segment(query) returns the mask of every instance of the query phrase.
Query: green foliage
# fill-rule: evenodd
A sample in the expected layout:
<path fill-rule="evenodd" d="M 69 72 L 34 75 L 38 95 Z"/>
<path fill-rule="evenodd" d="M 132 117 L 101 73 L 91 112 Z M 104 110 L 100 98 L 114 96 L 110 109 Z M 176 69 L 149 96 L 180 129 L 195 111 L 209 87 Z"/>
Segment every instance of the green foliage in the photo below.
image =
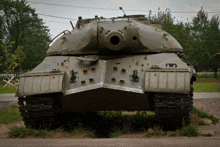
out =
<path fill-rule="evenodd" d="M 206 16 L 204 11 L 201 7 L 201 9 L 197 14 L 197 16 L 193 18 L 193 23 L 190 25 L 191 29 L 191 34 L 189 34 L 193 37 L 193 41 L 191 43 L 191 47 L 185 50 L 185 53 L 189 56 L 188 61 L 190 62 L 200 70 L 203 69 L 213 69 L 216 73 L 220 67 L 219 62 L 220 58 L 215 58 L 217 52 L 219 52 L 220 40 L 219 42 L 220 37 L 219 20 L 219 16 L 215 15 L 213 16 L 211 20 L 208 20 L 207 16 Z"/>
<path fill-rule="evenodd" d="M 0 108 L 0 124 L 4 124 L 8 125 L 6 124 L 17 122 L 22 121 L 22 117 L 21 117 L 19 112 L 18 107 L 14 106 L 12 106 L 8 108 Z"/>
<path fill-rule="evenodd" d="M 166 134 L 160 127 L 156 126 L 153 127 L 155 128 L 151 128 L 147 130 L 146 135 L 147 137 L 156 136 L 165 136 Z"/>
<path fill-rule="evenodd" d="M 36 130 L 34 134 L 36 137 L 40 137 L 45 138 L 47 136 L 47 132 L 44 130 L 37 130 L 37 132 Z M 31 130 L 31 129 L 30 128 L 30 130 Z"/>
<path fill-rule="evenodd" d="M 98 114 L 104 116 L 106 118 L 120 117 L 122 116 L 122 112 L 120 111 L 99 111 Z"/>
<path fill-rule="evenodd" d="M 207 134 L 203 134 L 204 137 L 212 137 L 213 135 L 209 133 Z"/>
<path fill-rule="evenodd" d="M 119 130 L 117 130 L 111 133 L 110 134 L 110 138 L 116 138 L 124 134 L 123 133 L 123 132 Z"/>
<path fill-rule="evenodd" d="M 202 74 L 200 75 L 196 75 L 197 78 L 215 78 L 215 75 L 213 74 Z M 220 78 L 220 74 L 217 74 L 217 77 Z"/>
<path fill-rule="evenodd" d="M 180 134 L 183 136 L 191 137 L 196 136 L 200 135 L 199 134 L 199 132 L 198 132 L 196 127 L 192 126 L 185 126 L 187 127 L 183 127 Z"/>
<path fill-rule="evenodd" d="M 211 119 L 212 120 L 212 124 L 215 124 L 219 122 L 219 119 L 215 117 L 212 115 L 205 113 L 207 112 L 202 111 L 197 108 L 194 107 L 193 109 L 194 115 L 195 113 L 198 117 Z"/>
<path fill-rule="evenodd" d="M 53 132 L 49 132 L 48 135 L 50 137 L 54 137 L 56 133 L 55 131 L 51 131 Z"/>
<path fill-rule="evenodd" d="M 201 119 L 198 121 L 198 125 L 209 125 L 207 124 L 202 120 Z"/>
<path fill-rule="evenodd" d="M 203 83 L 198 83 L 194 82 L 193 84 L 194 90 L 194 92 L 220 92 L 220 84 L 218 83 L 211 83 L 207 82 Z"/>
<path fill-rule="evenodd" d="M 9 86 L 6 86 L 5 88 L 4 85 L 2 85 L 0 84 L 0 94 L 3 94 L 3 93 L 15 93 L 17 89 L 17 88 L 13 86 L 11 86 L 9 87 Z M 4 88 L 3 87 L 4 87 Z"/>
<path fill-rule="evenodd" d="M 9 132 L 8 133 L 8 137 L 11 138 L 18 138 L 16 137 L 22 138 L 30 136 L 32 136 L 44 138 L 47 136 L 47 131 L 43 130 L 37 130 L 29 129 L 22 127 L 15 126 L 11 127 Z"/>
<path fill-rule="evenodd" d="M 155 118 L 155 113 L 153 112 L 142 111 L 138 111 L 135 113 L 130 114 L 125 112 L 119 111 L 99 111 L 98 114 L 105 117 L 106 118 L 121 118 L 130 120 L 141 119 L 151 118 Z"/>
<path fill-rule="evenodd" d="M 185 61 L 192 63 L 196 68 L 196 69 L 200 71 L 203 70 L 213 69 L 216 73 L 220 67 L 220 60 L 219 56 L 220 48 L 220 37 L 219 20 L 219 16 L 217 15 L 213 15 L 210 21 L 206 16 L 204 11 L 201 7 L 201 9 L 197 14 L 197 16 L 193 18 L 193 22 L 191 23 L 185 23 L 177 21 L 175 21 L 175 17 L 171 17 L 171 12 L 168 8 L 163 12 L 161 12 L 161 11 L 156 14 L 152 16 L 152 12 L 149 13 L 149 21 L 154 24 L 159 24 L 162 26 L 155 26 L 163 28 L 177 40 L 182 46 L 184 50 L 184 55 L 185 53 L 188 57 Z M 174 24 L 174 21 L 178 23 Z M 216 79 L 216 74 L 215 77 Z"/>
<path fill-rule="evenodd" d="M 19 66 L 24 61 L 25 57 L 25 56 L 22 50 L 23 50 L 23 47 L 22 46 L 18 46 L 17 49 L 16 48 L 13 52 L 13 47 L 15 43 L 13 40 L 9 45 L 10 46 L 5 47 L 2 43 L 0 47 L 2 49 L 3 53 L 3 55 L 0 55 L 0 59 L 3 61 L 1 65 L 0 63 L 0 66 L 6 66 L 6 69 L 4 71 L 6 74 L 13 73 L 15 68 Z"/>
<path fill-rule="evenodd" d="M 13 126 L 15 127 L 11 127 L 9 132 L 8 133 L 8 137 L 11 138 L 19 137 L 20 138 L 24 138 L 24 137 L 33 135 L 35 133 L 34 130 L 30 129 L 27 129 L 23 127 Z"/>
<path fill-rule="evenodd" d="M 25 70 L 29 70 L 32 69 L 42 61 L 48 48 L 48 44 L 50 41 L 49 35 L 49 31 L 46 26 L 44 26 L 43 20 L 39 18 L 34 9 L 29 5 L 28 5 L 26 0 L 15 1 L 11 0 L 4 0 L 2 5 L 0 5 L 0 25 L 2 29 L 0 30 L 3 32 L 0 36 L 0 43 L 5 44 L 3 45 L 7 46 L 11 43 L 10 42 L 14 41 L 14 44 L 12 48 L 12 52 L 13 52 L 17 49 L 19 49 L 19 46 L 23 48 L 23 52 L 26 58 L 24 60 L 21 66 L 25 68 Z M 0 55 L 2 55 L 1 51 L 0 50 Z"/>
<path fill-rule="evenodd" d="M 173 132 L 172 133 L 168 135 L 171 137 L 173 137 L 177 136 L 177 134 Z"/>
<path fill-rule="evenodd" d="M 78 123 L 78 127 L 74 129 L 71 133 L 73 135 L 78 135 L 76 136 L 83 135 L 84 135 L 88 137 L 94 137 L 94 132 L 92 132 L 84 128 L 83 127 L 81 123 Z"/>

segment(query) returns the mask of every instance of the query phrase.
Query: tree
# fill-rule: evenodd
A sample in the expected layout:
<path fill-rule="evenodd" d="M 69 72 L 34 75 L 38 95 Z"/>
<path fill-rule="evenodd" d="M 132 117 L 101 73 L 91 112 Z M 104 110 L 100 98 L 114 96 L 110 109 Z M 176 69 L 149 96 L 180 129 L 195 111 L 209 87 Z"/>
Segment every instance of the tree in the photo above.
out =
<path fill-rule="evenodd" d="M 12 50 L 14 51 L 19 47 L 17 46 L 22 46 L 26 58 L 25 58 L 23 63 L 21 63 L 22 66 L 24 70 L 31 70 L 37 65 L 45 58 L 47 49 L 48 49 L 48 44 L 50 41 L 48 28 L 44 25 L 43 21 L 38 16 L 35 12 L 35 10 L 28 5 L 26 1 L 27 0 L 4 0 L 3 4 L 0 7 L 0 18 L 2 18 L 3 22 L 3 36 L 0 40 L 5 46 L 9 46 L 10 42 L 14 41 L 14 44 Z"/>
<path fill-rule="evenodd" d="M 216 58 L 216 54 L 220 51 L 220 37 L 219 20 L 219 16 L 215 15 L 216 16 L 213 16 L 211 20 L 208 20 L 207 15 L 206 17 L 205 13 L 202 8 L 201 8 L 196 17 L 193 18 L 193 22 L 191 25 L 192 35 L 194 39 L 191 45 L 192 47 L 188 52 L 191 62 L 195 65 L 201 70 L 207 70 L 211 69 L 215 72 L 217 72 L 220 67 L 218 58 Z M 218 74 L 214 75 L 217 76 L 217 75 Z"/>
<path fill-rule="evenodd" d="M 24 54 L 22 50 L 23 50 L 23 47 L 22 46 L 18 46 L 16 50 L 12 52 L 13 46 L 15 42 L 11 42 L 9 46 L 5 47 L 2 43 L 0 47 L 0 48 L 4 50 L 4 56 L 0 56 L 0 60 L 5 62 L 0 63 L 0 66 L 5 65 L 6 67 L 7 68 L 3 71 L 8 74 L 7 75 L 14 72 L 14 69 L 20 65 L 23 61 L 25 58 Z"/>

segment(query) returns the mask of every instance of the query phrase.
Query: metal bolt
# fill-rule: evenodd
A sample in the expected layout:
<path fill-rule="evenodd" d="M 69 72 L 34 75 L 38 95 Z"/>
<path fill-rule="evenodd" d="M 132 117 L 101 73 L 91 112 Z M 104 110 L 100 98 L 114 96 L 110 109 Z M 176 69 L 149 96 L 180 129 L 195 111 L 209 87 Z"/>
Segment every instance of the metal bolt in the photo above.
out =
<path fill-rule="evenodd" d="M 125 82 L 122 78 L 120 81 L 121 83 L 125 83 Z"/>
<path fill-rule="evenodd" d="M 91 82 L 95 81 L 94 80 L 94 78 L 92 77 L 88 80 Z"/>
<path fill-rule="evenodd" d="M 126 69 L 122 69 L 122 72 L 126 72 Z"/>
<path fill-rule="evenodd" d="M 116 81 L 116 79 L 114 78 L 110 79 L 113 81 Z"/>

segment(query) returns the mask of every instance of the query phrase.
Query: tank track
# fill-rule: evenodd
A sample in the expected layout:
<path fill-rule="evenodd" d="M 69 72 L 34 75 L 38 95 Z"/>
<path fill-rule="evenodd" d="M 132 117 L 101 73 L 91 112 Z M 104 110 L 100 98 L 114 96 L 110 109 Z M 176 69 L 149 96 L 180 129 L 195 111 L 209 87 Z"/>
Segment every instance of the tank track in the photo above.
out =
<path fill-rule="evenodd" d="M 153 96 L 154 105 L 156 114 L 156 118 L 159 124 L 164 126 L 171 125 L 175 127 L 180 127 L 190 125 L 190 113 L 192 113 L 193 109 L 193 101 L 192 94 L 189 95 L 185 94 L 177 94 L 159 93 L 155 93 Z"/>
<path fill-rule="evenodd" d="M 39 129 L 42 128 L 52 128 L 61 124 L 61 120 L 58 119 L 57 114 L 57 113 L 61 111 L 61 105 L 60 98 L 59 94 L 49 94 L 47 95 L 37 95 L 22 97 L 18 98 L 19 112 L 20 110 L 21 115 L 26 126 L 27 127 Z"/>

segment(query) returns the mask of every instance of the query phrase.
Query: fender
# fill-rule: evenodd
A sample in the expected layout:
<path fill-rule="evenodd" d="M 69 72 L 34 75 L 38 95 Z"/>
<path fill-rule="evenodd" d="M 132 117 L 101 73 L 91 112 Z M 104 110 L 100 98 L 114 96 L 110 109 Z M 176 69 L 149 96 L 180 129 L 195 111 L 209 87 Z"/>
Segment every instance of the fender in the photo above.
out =
<path fill-rule="evenodd" d="M 15 96 L 19 97 L 31 95 L 42 94 L 48 93 L 63 92 L 63 81 L 65 74 L 65 72 L 57 71 L 51 71 L 49 72 L 32 72 L 23 74 L 20 79 L 18 88 Z"/>

